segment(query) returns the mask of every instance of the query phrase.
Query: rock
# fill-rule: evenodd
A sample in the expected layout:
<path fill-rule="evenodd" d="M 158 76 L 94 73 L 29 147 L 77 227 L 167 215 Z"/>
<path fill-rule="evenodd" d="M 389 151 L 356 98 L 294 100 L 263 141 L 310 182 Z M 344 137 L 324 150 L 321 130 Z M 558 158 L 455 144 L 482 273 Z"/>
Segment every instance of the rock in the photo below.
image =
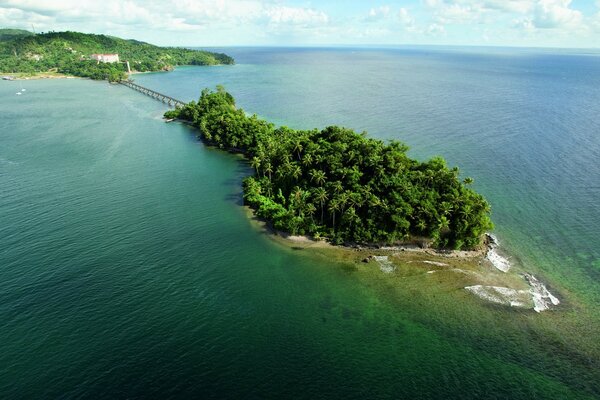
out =
<path fill-rule="evenodd" d="M 493 286 L 476 285 L 464 287 L 466 290 L 487 301 L 512 307 L 516 307 L 527 308 L 531 307 L 531 299 L 527 290 L 517 290 L 512 288 Z"/>
<path fill-rule="evenodd" d="M 523 277 L 527 282 L 530 286 L 530 291 L 534 305 L 534 310 L 537 312 L 545 311 L 551 308 L 551 306 L 557 306 L 560 302 L 558 298 L 551 293 L 549 291 L 543 283 L 539 281 L 536 277 L 528 273 L 524 273 Z"/>

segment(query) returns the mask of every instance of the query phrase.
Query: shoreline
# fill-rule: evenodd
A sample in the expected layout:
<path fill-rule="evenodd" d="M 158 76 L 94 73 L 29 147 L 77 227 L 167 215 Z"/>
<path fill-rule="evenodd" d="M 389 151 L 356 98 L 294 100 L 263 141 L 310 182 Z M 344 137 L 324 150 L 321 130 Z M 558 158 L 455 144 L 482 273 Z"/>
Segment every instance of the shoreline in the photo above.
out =
<path fill-rule="evenodd" d="M 472 295 L 474 299 L 482 300 L 491 305 L 499 305 L 514 309 L 529 310 L 539 312 L 555 309 L 561 302 L 558 297 L 551 293 L 544 284 L 530 272 L 513 270 L 509 259 L 498 252 L 499 244 L 497 237 L 487 232 L 478 249 L 472 250 L 431 249 L 426 238 L 414 238 L 411 242 L 399 244 L 395 246 L 365 245 L 335 245 L 323 239 L 316 239 L 308 236 L 294 235 L 274 229 L 269 222 L 258 217 L 250 206 L 244 205 L 243 208 L 250 223 L 264 232 L 273 241 L 291 250 L 308 250 L 327 253 L 328 260 L 346 261 L 356 265 L 377 263 L 381 272 L 391 274 L 403 269 L 409 264 L 422 265 L 418 271 L 430 276 L 448 272 L 470 278 L 453 288 Z M 198 140 L 210 147 L 215 147 L 197 135 Z M 169 121 L 177 121 L 193 126 L 187 121 L 176 118 Z M 234 153 L 240 153 L 234 149 L 219 149 Z"/>
<path fill-rule="evenodd" d="M 62 74 L 58 73 L 46 72 L 42 72 L 38 73 L 31 74 L 19 73 L 0 73 L 0 77 L 9 77 L 13 79 L 2 79 L 8 81 L 35 80 L 48 79 L 84 79 L 84 78 L 71 75 Z"/>
<path fill-rule="evenodd" d="M 511 269 L 509 260 L 497 253 L 498 240 L 493 234 L 487 233 L 484 243 L 480 249 L 468 251 L 460 250 L 441 250 L 420 247 L 415 244 L 407 244 L 396 246 L 382 246 L 376 247 L 335 245 L 326 241 L 300 235 L 294 235 L 274 229 L 268 222 L 257 217 L 249 206 L 242 206 L 251 225 L 265 233 L 270 240 L 288 249 L 295 251 L 308 251 L 332 261 L 352 264 L 356 268 L 372 268 L 392 279 L 424 274 L 431 277 L 435 276 L 438 284 L 450 285 L 458 293 L 468 293 L 472 301 L 480 301 L 482 306 L 500 306 L 508 309 L 534 312 L 555 311 L 561 303 L 559 296 L 549 291 L 546 284 L 540 281 L 533 273 Z M 498 257 L 503 261 L 500 265 L 496 262 Z"/>

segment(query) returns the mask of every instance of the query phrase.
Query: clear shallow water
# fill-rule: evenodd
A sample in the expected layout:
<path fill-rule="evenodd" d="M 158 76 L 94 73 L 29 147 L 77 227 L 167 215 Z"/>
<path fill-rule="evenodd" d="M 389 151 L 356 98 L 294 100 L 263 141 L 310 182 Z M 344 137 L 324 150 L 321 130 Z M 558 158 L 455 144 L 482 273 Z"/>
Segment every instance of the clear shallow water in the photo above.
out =
<path fill-rule="evenodd" d="M 245 110 L 292 127 L 310 128 L 338 124 L 366 131 L 377 138 L 402 140 L 410 146 L 412 156 L 424 159 L 436 155 L 443 155 L 450 165 L 459 165 L 465 175 L 475 177 L 475 187 L 491 200 L 498 235 L 512 255 L 515 263 L 540 272 L 555 274 L 565 284 L 573 278 L 580 284 L 587 280 L 591 281 L 585 293 L 600 303 L 600 193 L 600 127 L 600 54 L 568 51 L 554 53 L 548 50 L 500 49 L 459 49 L 418 48 L 398 49 L 225 49 L 236 58 L 237 66 L 212 68 L 201 72 L 196 68 L 182 68 L 172 74 L 153 74 L 135 77 L 138 82 L 188 100 L 197 99 L 200 88 L 224 84 Z"/>
<path fill-rule="evenodd" d="M 441 154 L 475 178 L 477 187 L 491 200 L 498 233 L 518 266 L 538 273 L 554 283 L 565 298 L 565 308 L 551 314 L 522 313 L 486 306 L 465 294 L 447 293 L 439 287 L 429 290 L 424 276 L 391 285 L 389 277 L 279 247 L 250 225 L 240 203 L 240 182 L 249 169 L 235 157 L 198 145 L 188 127 L 161 122 L 163 105 L 125 88 L 82 80 L 23 82 L 27 95 L 15 97 L 15 82 L 0 82 L 0 373 L 2 398 L 131 398 L 156 397 L 257 398 L 293 396 L 307 398 L 591 398 L 599 396 L 598 348 L 593 345 L 598 333 L 598 205 L 594 202 L 600 185 L 598 123 L 600 62 L 594 57 L 519 54 L 483 55 L 428 51 L 231 49 L 239 64 L 233 67 L 182 68 L 172 73 L 136 75 L 137 82 L 185 100 L 197 98 L 200 88 L 224 83 L 246 110 L 298 128 L 336 123 L 367 130 L 376 137 L 404 139 L 418 158 Z"/>

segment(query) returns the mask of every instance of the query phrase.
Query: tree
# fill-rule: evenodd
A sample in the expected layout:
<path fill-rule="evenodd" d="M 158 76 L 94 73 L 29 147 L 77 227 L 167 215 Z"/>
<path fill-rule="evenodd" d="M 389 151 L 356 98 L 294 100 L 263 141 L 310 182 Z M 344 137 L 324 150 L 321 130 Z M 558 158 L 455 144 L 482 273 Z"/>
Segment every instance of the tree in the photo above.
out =
<path fill-rule="evenodd" d="M 251 161 L 251 165 L 256 171 L 259 175 L 260 177 L 260 171 L 259 169 L 261 165 L 261 160 L 259 157 L 255 156 L 256 157 L 253 157 Z"/>
<path fill-rule="evenodd" d="M 326 173 L 320 170 L 311 170 L 310 172 L 311 180 L 318 184 L 320 186 L 321 186 L 325 183 L 326 179 Z"/>
<path fill-rule="evenodd" d="M 319 187 L 314 189 L 314 196 L 315 200 L 319 202 L 321 206 L 321 217 L 320 221 L 322 225 L 323 224 L 324 212 L 323 213 L 324 207 L 324 203 L 328 200 L 328 196 L 326 191 L 323 187 Z"/>
<path fill-rule="evenodd" d="M 200 130 L 201 136 L 211 144 L 223 148 L 237 147 L 249 160 L 256 173 L 244 181 L 244 202 L 256 210 L 258 216 L 268 219 L 278 229 L 300 234 L 327 235 L 332 242 L 381 243 L 393 243 L 415 236 L 428 236 L 436 246 L 447 246 L 455 248 L 470 248 L 478 245 L 484 232 L 492 228 L 489 204 L 468 186 L 473 180 L 460 181 L 457 167 L 449 169 L 443 159 L 437 157 L 425 162 L 409 159 L 406 154 L 408 147 L 398 142 L 384 143 L 348 129 L 334 126 L 312 131 L 296 131 L 286 127 L 275 128 L 267 122 L 246 114 L 235 106 L 235 100 L 222 87 L 214 91 L 204 90 L 199 100 L 167 113 L 172 118 L 182 118 L 193 122 Z M 316 225 L 314 219 L 317 203 L 320 208 L 320 225 Z M 327 208 L 329 218 L 324 217 Z"/>

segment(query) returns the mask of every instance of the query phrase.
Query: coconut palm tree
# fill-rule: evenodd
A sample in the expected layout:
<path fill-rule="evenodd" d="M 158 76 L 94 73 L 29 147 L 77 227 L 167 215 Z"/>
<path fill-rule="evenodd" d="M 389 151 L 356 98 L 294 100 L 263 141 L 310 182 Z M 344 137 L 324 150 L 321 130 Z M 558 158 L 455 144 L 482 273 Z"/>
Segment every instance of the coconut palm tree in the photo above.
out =
<path fill-rule="evenodd" d="M 321 186 L 325 183 L 326 179 L 326 175 L 324 171 L 318 170 L 311 170 L 309 173 L 310 177 L 311 175 L 311 180 Z"/>
<path fill-rule="evenodd" d="M 328 199 L 328 195 L 326 191 L 323 187 L 319 187 L 314 190 L 314 196 L 315 200 L 319 202 L 321 206 L 321 224 L 323 224 L 324 210 L 324 204 Z"/>
<path fill-rule="evenodd" d="M 260 171 L 261 159 L 257 156 L 256 156 L 252 158 L 250 163 L 253 168 L 255 168 L 256 171 L 260 178 Z"/>
<path fill-rule="evenodd" d="M 328 209 L 332 215 L 333 229 L 335 232 L 335 216 L 336 212 L 340 210 L 339 201 L 338 203 L 337 199 L 333 199 L 330 203 L 329 202 Z"/>

